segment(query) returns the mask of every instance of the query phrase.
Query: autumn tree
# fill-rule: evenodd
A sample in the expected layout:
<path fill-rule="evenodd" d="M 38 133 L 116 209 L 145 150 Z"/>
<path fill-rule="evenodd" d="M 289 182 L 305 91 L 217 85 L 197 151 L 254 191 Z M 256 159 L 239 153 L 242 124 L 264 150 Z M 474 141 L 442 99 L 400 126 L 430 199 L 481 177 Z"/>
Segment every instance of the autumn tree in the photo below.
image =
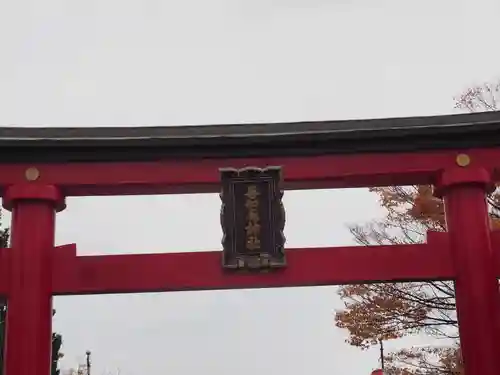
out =
<path fill-rule="evenodd" d="M 395 284 L 391 283 L 350 285 L 340 287 L 338 292 L 345 305 L 345 309 L 336 312 L 335 319 L 337 326 L 348 330 L 349 335 L 347 340 L 349 344 L 365 349 L 384 341 L 423 333 L 441 341 L 443 345 L 405 349 L 385 355 L 386 373 L 392 375 L 463 375 L 462 370 L 455 303 L 455 294 L 453 283 L 449 281 L 427 281 Z M 399 244 L 412 244 L 424 242 L 427 230 L 445 231 L 444 211 L 443 202 L 432 195 L 432 186 L 395 186 L 369 189 L 377 195 L 387 214 L 382 219 L 351 227 L 351 232 L 359 244 L 366 245 Z M 500 82 L 480 84 L 470 88 L 454 99 L 456 109 L 472 112 L 496 111 L 500 103 Z M 497 191 L 489 197 L 493 225 L 500 226 L 500 195 Z"/>

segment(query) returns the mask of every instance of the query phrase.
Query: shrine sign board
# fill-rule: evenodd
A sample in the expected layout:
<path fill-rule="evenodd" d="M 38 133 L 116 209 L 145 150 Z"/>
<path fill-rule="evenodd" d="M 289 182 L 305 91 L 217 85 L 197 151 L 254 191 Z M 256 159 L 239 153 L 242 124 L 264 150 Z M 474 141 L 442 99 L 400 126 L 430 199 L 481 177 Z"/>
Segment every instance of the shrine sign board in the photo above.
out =
<path fill-rule="evenodd" d="M 285 214 L 282 200 L 283 192 L 280 187 L 281 177 L 281 167 L 275 167 L 259 168 L 251 167 L 241 169 L 225 168 L 220 170 L 221 176 L 222 190 L 220 196 L 222 201 L 221 216 L 221 223 L 223 231 L 223 267 L 227 269 L 240 270 L 266 270 L 283 267 L 286 263 L 284 248 L 285 239 L 284 234 Z"/>

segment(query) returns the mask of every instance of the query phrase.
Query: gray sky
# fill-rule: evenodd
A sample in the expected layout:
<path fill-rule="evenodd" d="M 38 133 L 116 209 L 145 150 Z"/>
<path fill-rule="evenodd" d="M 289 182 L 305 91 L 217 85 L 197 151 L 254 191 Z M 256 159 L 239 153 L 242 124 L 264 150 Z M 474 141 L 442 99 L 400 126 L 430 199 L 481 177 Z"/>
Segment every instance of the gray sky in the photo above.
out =
<path fill-rule="evenodd" d="M 499 2 L 495 0 L 402 1 L 398 0 L 163 0 L 0 0 L 0 125 L 64 126 L 129 125 L 166 125 L 336 119 L 441 114 L 452 112 L 452 97 L 468 85 L 499 77 L 500 54 L 497 50 Z M 240 375 L 281 373 L 291 375 L 367 374 L 376 365 L 377 351 L 361 352 L 344 344 L 345 333 L 333 327 L 333 309 L 341 307 L 333 287 L 321 288 L 56 298 L 55 328 L 64 335 L 65 368 L 82 359 L 87 348 L 93 351 L 95 375 L 120 369 L 122 375 L 171 373 L 185 375 L 205 373 L 228 375 L 237 371 Z M 69 199 L 68 210 L 58 216 L 57 243 L 77 242 L 80 254 L 186 251 L 220 248 L 219 203 L 216 195 L 192 196 Z M 288 246 L 344 245 L 353 243 L 345 224 L 368 220 L 382 214 L 373 196 L 362 190 L 291 192 L 286 193 Z"/>

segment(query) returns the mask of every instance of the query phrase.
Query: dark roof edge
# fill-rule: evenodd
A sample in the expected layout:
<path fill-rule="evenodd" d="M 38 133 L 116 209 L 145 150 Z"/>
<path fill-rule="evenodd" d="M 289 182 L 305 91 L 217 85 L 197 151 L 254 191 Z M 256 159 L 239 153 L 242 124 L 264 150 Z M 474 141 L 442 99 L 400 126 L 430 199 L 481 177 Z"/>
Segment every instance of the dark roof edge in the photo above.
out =
<path fill-rule="evenodd" d="M 360 120 L 257 124 L 165 127 L 111 127 L 89 128 L 0 128 L 0 163 L 25 162 L 57 162 L 140 161 L 179 158 L 209 158 L 287 156 L 384 152 L 402 152 L 443 149 L 457 149 L 500 146 L 500 112 L 481 113 L 458 115 Z"/>
<path fill-rule="evenodd" d="M 346 121 L 320 121 L 302 122 L 239 124 L 172 126 L 151 127 L 147 126 L 133 127 L 115 127 L 111 126 L 95 127 L 0 127 L 0 142 L 6 146 L 10 143 L 36 141 L 39 146 L 41 141 L 49 141 L 81 143 L 100 141 L 119 141 L 175 139 L 179 140 L 184 139 L 269 137 L 296 136 L 322 134 L 342 134 L 355 137 L 364 132 L 375 134 L 380 132 L 385 133 L 401 131 L 422 131 L 438 129 L 450 129 L 476 127 L 480 125 L 489 125 L 500 124 L 500 112 L 485 112 L 481 113 L 445 115 L 439 116 L 344 120 Z"/>

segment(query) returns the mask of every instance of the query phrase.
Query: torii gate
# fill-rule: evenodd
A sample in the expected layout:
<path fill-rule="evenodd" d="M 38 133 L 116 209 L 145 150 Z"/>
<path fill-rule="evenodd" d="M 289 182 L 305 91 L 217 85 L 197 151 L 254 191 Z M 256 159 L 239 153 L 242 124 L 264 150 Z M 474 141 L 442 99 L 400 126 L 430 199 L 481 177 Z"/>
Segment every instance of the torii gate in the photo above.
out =
<path fill-rule="evenodd" d="M 434 279 L 455 280 L 458 316 L 463 357 L 467 375 L 498 375 L 498 323 L 499 307 L 497 277 L 500 273 L 500 264 L 496 255 L 500 242 L 500 234 L 490 231 L 485 196 L 500 175 L 500 112 L 435 117 L 300 123 L 141 128 L 0 128 L 0 181 L 4 208 L 13 211 L 11 249 L 2 249 L 0 256 L 0 293 L 8 298 L 5 368 L 7 375 L 33 375 L 50 369 L 52 295 L 118 293 L 305 286 L 374 282 L 412 281 Z M 221 191 L 220 168 L 281 167 L 284 189 L 338 188 L 419 184 L 434 184 L 438 195 L 445 199 L 448 233 L 428 233 L 427 243 L 415 245 L 287 249 L 285 266 L 279 238 L 263 239 L 268 249 L 263 249 L 257 263 L 245 258 L 239 240 L 226 246 L 222 268 L 220 251 L 193 253 L 77 257 L 76 244 L 54 248 L 55 213 L 65 208 L 65 196 L 212 193 Z M 261 219 L 262 230 L 280 234 L 280 204 L 271 209 L 274 219 Z M 281 203 L 275 179 L 266 182 L 267 202 Z M 226 217 L 226 235 L 240 237 L 242 224 Z M 226 267 L 249 267 L 259 271 L 264 266 L 269 272 L 242 272 Z M 238 217 L 238 199 L 225 207 Z M 226 170 L 228 180 L 241 172 Z M 221 184 L 230 191 L 233 180 Z"/>

